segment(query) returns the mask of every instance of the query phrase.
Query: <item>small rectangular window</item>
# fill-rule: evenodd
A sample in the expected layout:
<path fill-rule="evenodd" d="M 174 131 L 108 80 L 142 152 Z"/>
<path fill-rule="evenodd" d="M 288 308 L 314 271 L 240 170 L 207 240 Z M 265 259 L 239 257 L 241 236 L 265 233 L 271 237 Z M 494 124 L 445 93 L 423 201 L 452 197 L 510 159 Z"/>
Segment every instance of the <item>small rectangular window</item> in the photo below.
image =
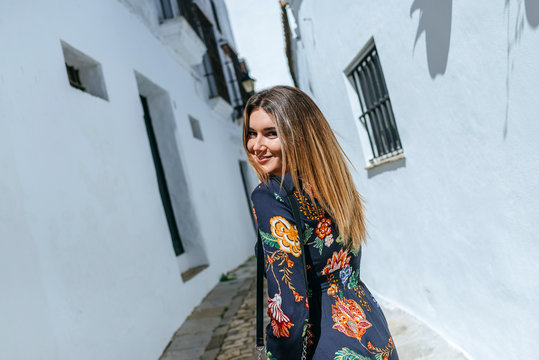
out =
<path fill-rule="evenodd" d="M 190 116 L 188 116 L 190 123 L 192 131 L 193 137 L 203 141 L 202 129 L 201 131 L 201 129 L 199 120 L 196 119 Z"/>
<path fill-rule="evenodd" d="M 353 87 L 358 96 L 361 112 L 359 119 L 367 133 L 374 160 L 400 154 L 402 151 L 402 145 L 397 128 L 391 103 L 382 70 L 378 52 L 372 39 L 360 54 L 357 59 L 345 72 Z"/>
<path fill-rule="evenodd" d="M 73 87 L 108 101 L 108 96 L 102 69 L 101 64 L 92 58 L 61 40 L 61 43 L 67 74 L 69 84 Z"/>
<path fill-rule="evenodd" d="M 170 19 L 174 17 L 174 16 L 170 0 L 160 0 L 163 15 L 163 19 Z"/>

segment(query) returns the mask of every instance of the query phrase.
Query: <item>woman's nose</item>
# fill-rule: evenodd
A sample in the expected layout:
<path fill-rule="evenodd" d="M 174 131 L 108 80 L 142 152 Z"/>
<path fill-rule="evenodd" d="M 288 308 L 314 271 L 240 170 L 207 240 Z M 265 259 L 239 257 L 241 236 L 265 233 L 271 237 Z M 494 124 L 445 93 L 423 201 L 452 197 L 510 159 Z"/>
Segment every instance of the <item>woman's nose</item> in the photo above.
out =
<path fill-rule="evenodd" d="M 254 147 L 253 145 L 253 150 L 258 151 L 262 150 L 265 145 L 265 142 L 263 137 L 261 136 L 257 136 L 255 140 Z"/>

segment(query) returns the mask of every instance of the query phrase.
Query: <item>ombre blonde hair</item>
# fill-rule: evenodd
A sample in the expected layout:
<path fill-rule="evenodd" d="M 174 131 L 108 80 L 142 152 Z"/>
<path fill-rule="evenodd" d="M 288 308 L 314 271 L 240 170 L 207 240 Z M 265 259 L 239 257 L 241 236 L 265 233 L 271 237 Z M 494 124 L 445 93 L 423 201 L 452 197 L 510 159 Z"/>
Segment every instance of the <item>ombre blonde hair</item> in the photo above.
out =
<path fill-rule="evenodd" d="M 299 180 L 313 191 L 306 191 L 312 203 L 315 204 L 313 193 L 322 208 L 327 211 L 336 223 L 340 234 L 348 246 L 359 249 L 366 240 L 366 231 L 363 202 L 354 185 L 349 169 L 345 160 L 350 161 L 339 144 L 328 122 L 318 107 L 310 97 L 299 89 L 287 86 L 277 86 L 252 95 L 245 106 L 243 128 L 243 144 L 250 164 L 260 181 L 267 182 L 269 174 L 263 172 L 247 149 L 250 116 L 254 110 L 261 109 L 271 116 L 275 123 L 277 135 L 281 143 L 283 157 L 282 166 L 282 175 L 289 169 L 296 189 L 301 189 Z"/>

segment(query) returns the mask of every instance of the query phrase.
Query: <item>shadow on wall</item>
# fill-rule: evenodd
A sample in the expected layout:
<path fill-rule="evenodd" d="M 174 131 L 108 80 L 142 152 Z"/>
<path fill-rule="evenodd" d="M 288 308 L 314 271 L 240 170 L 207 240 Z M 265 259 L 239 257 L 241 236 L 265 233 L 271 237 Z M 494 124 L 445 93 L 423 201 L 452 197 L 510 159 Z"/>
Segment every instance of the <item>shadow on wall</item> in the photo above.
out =
<path fill-rule="evenodd" d="M 424 31 L 425 34 L 427 58 L 430 76 L 434 79 L 438 75 L 442 75 L 446 72 L 450 44 L 452 17 L 452 0 L 414 0 L 410 10 L 410 18 L 418 10 L 420 11 L 418 27 L 416 34 L 414 45 L 414 50 L 419 38 Z M 538 0 L 529 0 L 530 3 Z"/>
<path fill-rule="evenodd" d="M 526 17 L 528 22 L 531 27 L 535 29 L 539 26 L 539 1 L 535 0 L 525 0 L 524 3 L 525 3 L 525 7 Z"/>

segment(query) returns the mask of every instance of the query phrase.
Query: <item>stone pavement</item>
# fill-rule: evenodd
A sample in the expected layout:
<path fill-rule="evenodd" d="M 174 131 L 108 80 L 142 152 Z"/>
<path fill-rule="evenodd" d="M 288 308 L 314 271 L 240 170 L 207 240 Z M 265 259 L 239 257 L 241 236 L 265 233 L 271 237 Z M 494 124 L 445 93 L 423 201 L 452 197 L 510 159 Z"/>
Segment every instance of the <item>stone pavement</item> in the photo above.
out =
<path fill-rule="evenodd" d="M 256 359 L 254 346 L 255 340 L 256 267 L 256 261 L 254 256 L 226 275 L 218 284 L 204 299 L 175 334 L 159 360 L 189 360 L 193 359 L 210 360 L 247 360 Z M 375 295 L 378 302 L 383 308 L 401 360 L 464 360 L 470 359 L 449 344 L 430 328 L 401 309 L 391 306 Z M 264 324 L 269 322 L 266 314 Z"/>

